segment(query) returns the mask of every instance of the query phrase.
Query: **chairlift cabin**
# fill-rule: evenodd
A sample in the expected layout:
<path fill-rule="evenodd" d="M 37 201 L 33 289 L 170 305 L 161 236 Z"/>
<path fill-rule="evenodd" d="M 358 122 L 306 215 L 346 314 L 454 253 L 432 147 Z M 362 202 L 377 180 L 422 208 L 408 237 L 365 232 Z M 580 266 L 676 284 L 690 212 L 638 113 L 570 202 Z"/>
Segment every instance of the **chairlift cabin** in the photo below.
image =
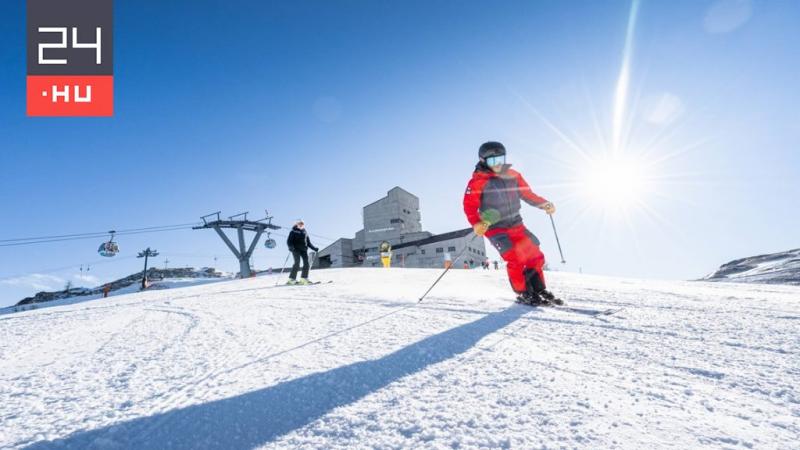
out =
<path fill-rule="evenodd" d="M 119 248 L 117 243 L 113 241 L 115 231 L 110 231 L 110 237 L 109 241 L 102 243 L 98 249 L 98 253 L 102 256 L 107 257 L 113 257 L 119 252 Z"/>
<path fill-rule="evenodd" d="M 265 240 L 265 244 L 264 244 L 267 249 L 272 249 L 276 248 L 277 244 L 275 240 L 270 237 L 269 233 L 267 233 L 267 239 Z"/>

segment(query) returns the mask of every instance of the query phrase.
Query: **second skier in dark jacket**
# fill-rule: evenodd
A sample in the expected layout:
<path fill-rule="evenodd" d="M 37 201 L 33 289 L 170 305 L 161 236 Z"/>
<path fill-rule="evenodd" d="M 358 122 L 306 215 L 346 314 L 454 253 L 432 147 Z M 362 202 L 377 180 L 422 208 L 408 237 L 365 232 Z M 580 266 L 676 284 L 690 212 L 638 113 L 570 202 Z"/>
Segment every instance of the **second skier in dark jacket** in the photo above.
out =
<path fill-rule="evenodd" d="M 287 239 L 287 245 L 294 259 L 294 263 L 287 284 L 309 284 L 308 276 L 309 272 L 308 251 L 309 248 L 317 252 L 318 248 L 312 244 L 304 227 L 304 221 L 298 220 L 291 230 Z M 301 259 L 303 263 L 301 278 L 299 282 L 296 279 Z"/>

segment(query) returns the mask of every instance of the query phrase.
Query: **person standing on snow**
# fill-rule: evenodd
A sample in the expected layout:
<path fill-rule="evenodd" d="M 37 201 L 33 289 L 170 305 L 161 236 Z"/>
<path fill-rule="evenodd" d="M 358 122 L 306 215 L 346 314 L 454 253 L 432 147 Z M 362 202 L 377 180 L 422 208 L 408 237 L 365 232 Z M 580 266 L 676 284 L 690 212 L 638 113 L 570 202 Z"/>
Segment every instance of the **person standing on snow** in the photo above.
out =
<path fill-rule="evenodd" d="M 309 248 L 317 252 L 319 249 L 312 244 L 304 227 L 304 222 L 300 219 L 298 219 L 289 234 L 287 240 L 287 245 L 294 259 L 294 263 L 287 282 L 288 285 L 299 284 L 305 285 L 310 283 L 308 279 L 309 269 L 308 255 L 307 253 Z M 301 258 L 303 263 L 301 278 L 299 282 L 296 280 Z"/>
<path fill-rule="evenodd" d="M 556 210 L 552 203 L 534 193 L 520 174 L 505 163 L 506 149 L 500 142 L 486 142 L 479 147 L 479 161 L 467 186 L 463 201 L 464 212 L 476 235 L 481 236 L 485 235 L 507 263 L 507 271 L 512 288 L 518 296 L 517 301 L 530 304 L 564 304 L 546 289 L 543 267 L 545 263 L 545 258 L 539 247 L 540 242 L 537 237 L 526 228 L 519 213 L 521 205 L 521 200 L 552 215 Z"/>

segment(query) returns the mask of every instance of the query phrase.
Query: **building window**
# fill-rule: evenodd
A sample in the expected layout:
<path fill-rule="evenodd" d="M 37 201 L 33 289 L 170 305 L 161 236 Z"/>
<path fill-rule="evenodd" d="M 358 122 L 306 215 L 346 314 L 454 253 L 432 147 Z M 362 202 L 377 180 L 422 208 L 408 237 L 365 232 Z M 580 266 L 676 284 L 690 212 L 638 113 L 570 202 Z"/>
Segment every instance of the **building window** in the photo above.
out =
<path fill-rule="evenodd" d="M 436 253 L 443 253 L 444 251 L 444 250 L 441 246 L 440 248 L 436 248 Z"/>
<path fill-rule="evenodd" d="M 395 219 L 391 219 L 390 222 L 392 224 L 403 223 L 405 222 L 401 219 L 397 218 Z"/>
<path fill-rule="evenodd" d="M 456 251 L 456 247 L 454 246 L 449 246 L 448 248 L 448 252 L 454 252 Z"/>

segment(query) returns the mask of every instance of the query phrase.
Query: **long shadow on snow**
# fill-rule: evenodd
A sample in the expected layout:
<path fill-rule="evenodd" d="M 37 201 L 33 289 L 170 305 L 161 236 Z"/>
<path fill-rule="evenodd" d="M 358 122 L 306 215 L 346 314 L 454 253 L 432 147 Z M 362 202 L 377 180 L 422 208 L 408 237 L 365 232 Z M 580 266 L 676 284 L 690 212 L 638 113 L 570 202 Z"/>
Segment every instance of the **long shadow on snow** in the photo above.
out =
<path fill-rule="evenodd" d="M 32 444 L 27 449 L 73 448 L 77 449 L 98 448 L 199 449 L 249 449 L 269 442 L 287 433 L 311 423 L 335 408 L 351 404 L 399 379 L 466 352 L 484 337 L 507 326 L 531 310 L 527 308 L 515 306 L 424 339 L 379 359 L 355 363 L 282 383 L 266 388 L 229 398 L 192 406 L 88 431 L 79 431 L 61 439 Z"/>

